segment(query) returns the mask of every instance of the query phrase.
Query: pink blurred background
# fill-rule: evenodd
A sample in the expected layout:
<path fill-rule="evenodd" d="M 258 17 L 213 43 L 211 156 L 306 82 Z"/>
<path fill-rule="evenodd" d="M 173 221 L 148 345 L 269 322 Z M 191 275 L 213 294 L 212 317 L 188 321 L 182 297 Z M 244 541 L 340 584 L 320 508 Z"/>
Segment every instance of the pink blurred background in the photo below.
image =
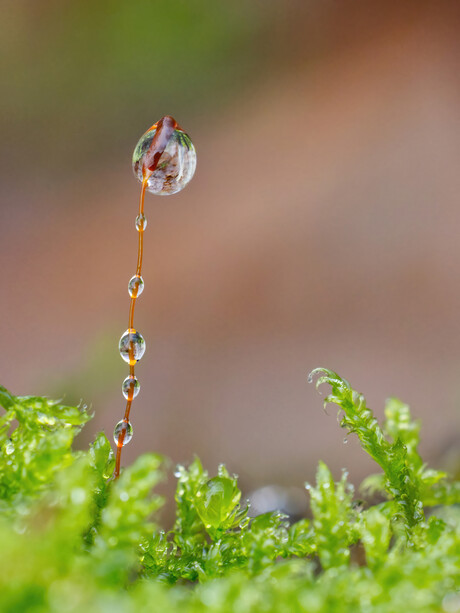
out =
<path fill-rule="evenodd" d="M 123 454 L 125 464 L 144 451 L 155 450 L 177 461 L 190 461 L 196 452 L 212 473 L 221 461 L 239 475 L 246 491 L 273 483 L 292 487 L 312 478 L 320 457 L 338 474 L 345 465 L 356 483 L 374 469 L 352 437 L 346 447 L 332 407 L 327 417 L 306 374 L 316 366 L 330 366 L 363 392 L 380 419 L 386 397 L 393 394 L 408 402 L 422 422 L 422 452 L 429 462 L 449 468 L 459 444 L 460 306 L 460 174 L 459 3 L 455 2 L 236 2 L 157 3 L 23 1 L 5 4 L 0 34 L 3 63 L 0 242 L 1 382 L 17 394 L 45 394 L 91 405 L 96 416 L 78 440 L 85 446 L 101 428 L 110 436 L 125 407 L 119 386 L 128 371 L 117 350 L 118 339 L 128 324 L 127 282 L 135 269 L 137 239 L 134 224 L 140 187 L 131 171 L 131 152 L 143 131 L 164 114 L 172 114 L 191 136 L 199 155 L 196 176 L 183 193 L 166 199 L 147 195 L 144 273 L 145 290 L 137 305 L 135 323 L 146 339 L 148 350 L 136 369 L 142 389 L 132 408 L 134 438 Z"/>

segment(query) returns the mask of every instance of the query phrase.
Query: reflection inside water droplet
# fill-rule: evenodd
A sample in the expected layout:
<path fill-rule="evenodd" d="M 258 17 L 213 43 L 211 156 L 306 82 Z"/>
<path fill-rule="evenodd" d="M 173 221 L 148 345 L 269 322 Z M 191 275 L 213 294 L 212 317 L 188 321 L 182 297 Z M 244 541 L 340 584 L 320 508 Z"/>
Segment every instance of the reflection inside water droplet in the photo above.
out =
<path fill-rule="evenodd" d="M 147 191 L 157 195 L 171 195 L 180 191 L 187 185 L 194 175 L 196 167 L 196 154 L 195 149 L 189 136 L 181 130 L 175 129 L 170 137 L 154 171 L 149 177 L 147 183 Z M 134 151 L 132 163 L 134 173 L 141 183 L 143 179 L 143 165 L 144 157 L 148 152 L 157 130 L 153 128 L 146 132 L 138 142 Z"/>

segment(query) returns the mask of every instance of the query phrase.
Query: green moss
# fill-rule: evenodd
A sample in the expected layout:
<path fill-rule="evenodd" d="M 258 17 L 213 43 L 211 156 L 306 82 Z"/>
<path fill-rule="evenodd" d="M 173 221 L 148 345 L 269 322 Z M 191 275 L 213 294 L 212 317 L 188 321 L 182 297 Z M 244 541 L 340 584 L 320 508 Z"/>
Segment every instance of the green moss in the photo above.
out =
<path fill-rule="evenodd" d="M 351 433 L 356 433 L 364 450 L 376 461 L 382 472 L 366 480 L 365 487 L 383 492 L 387 501 L 375 506 L 357 505 L 345 475 L 336 483 L 325 463 L 319 463 L 315 485 L 308 486 L 312 518 L 290 525 L 284 514 L 273 512 L 250 518 L 236 480 L 222 465 L 212 478 L 197 459 L 177 469 L 176 520 L 173 529 L 166 533 L 158 527 L 154 515 L 164 501 L 153 491 L 165 473 L 163 458 L 152 453 L 141 456 L 113 482 L 113 452 L 104 434 L 99 434 L 88 451 L 72 451 L 72 440 L 89 418 L 85 408 L 68 407 L 44 398 L 16 397 L 0 387 L 0 403 L 6 409 L 0 420 L 0 541 L 2 545 L 2 561 L 0 610 L 6 612 L 148 612 L 320 612 L 372 611 L 393 613 L 405 608 L 417 612 L 459 611 L 460 539 L 459 484 L 448 480 L 446 474 L 427 468 L 418 452 L 420 424 L 412 421 L 408 407 L 394 398 L 387 403 L 385 423 L 380 427 L 361 395 L 335 373 L 321 369 L 317 385 L 328 383 L 332 390 L 325 402 L 335 402 L 343 412 L 340 424 Z"/>

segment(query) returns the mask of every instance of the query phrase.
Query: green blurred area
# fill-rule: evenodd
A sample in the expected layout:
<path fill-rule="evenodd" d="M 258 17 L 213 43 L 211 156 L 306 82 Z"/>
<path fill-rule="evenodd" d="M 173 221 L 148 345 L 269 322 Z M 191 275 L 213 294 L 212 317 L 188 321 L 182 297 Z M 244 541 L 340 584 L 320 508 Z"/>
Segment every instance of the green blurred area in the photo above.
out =
<path fill-rule="evenodd" d="M 3 149 L 8 152 L 5 169 L 10 176 L 26 164 L 30 172 L 69 170 L 77 166 L 97 163 L 114 148 L 121 151 L 132 146 L 133 134 L 137 134 L 165 113 L 177 115 L 187 127 L 191 119 L 204 121 L 209 113 L 215 113 L 233 93 L 254 80 L 268 61 L 267 49 L 271 43 L 266 31 L 274 24 L 276 3 L 261 4 L 236 0 L 227 3 L 210 0 L 178 0 L 172 3 L 144 0 L 132 3 L 121 0 L 57 2 L 51 1 L 9 3 L 0 24 L 0 51 L 4 61 L 2 112 L 0 122 L 3 138 Z"/>

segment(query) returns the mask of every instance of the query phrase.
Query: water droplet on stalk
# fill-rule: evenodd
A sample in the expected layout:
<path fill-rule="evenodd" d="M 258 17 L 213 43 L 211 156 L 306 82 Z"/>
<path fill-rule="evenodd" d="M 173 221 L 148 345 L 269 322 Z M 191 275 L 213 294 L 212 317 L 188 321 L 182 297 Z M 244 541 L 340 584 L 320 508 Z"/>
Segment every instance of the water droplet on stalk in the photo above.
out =
<path fill-rule="evenodd" d="M 143 291 L 144 287 L 144 282 L 142 276 L 138 275 L 134 275 L 130 280 L 128 284 L 128 292 L 131 297 L 137 297 L 141 295 Z"/>
<path fill-rule="evenodd" d="M 120 446 L 124 446 L 130 442 L 133 436 L 133 429 L 131 423 L 128 421 L 122 420 L 115 425 L 114 434 L 114 440 L 118 447 L 119 444 L 120 435 L 124 434 L 123 440 L 121 442 Z"/>
<path fill-rule="evenodd" d="M 136 218 L 135 223 L 136 229 L 140 232 L 145 230 L 147 226 L 147 220 L 144 214 L 140 213 Z"/>
<path fill-rule="evenodd" d="M 122 390 L 123 396 L 127 399 L 131 399 L 131 400 L 137 396 L 140 390 L 140 384 L 138 380 L 134 375 L 129 375 L 131 376 L 126 377 L 122 385 Z"/>
<path fill-rule="evenodd" d="M 146 190 L 157 195 L 171 195 L 180 191 L 187 185 L 194 175 L 196 167 L 196 153 L 190 138 L 186 133 L 179 129 L 174 129 L 159 159 L 155 169 L 148 178 Z M 153 128 L 145 133 L 138 142 L 134 151 L 132 163 L 135 176 L 142 182 L 145 162 L 157 130 Z"/>
<path fill-rule="evenodd" d="M 131 365 L 133 365 L 142 358 L 145 352 L 146 344 L 142 335 L 133 328 L 129 328 L 122 336 L 119 342 L 119 348 L 120 354 L 124 361 Z"/>

